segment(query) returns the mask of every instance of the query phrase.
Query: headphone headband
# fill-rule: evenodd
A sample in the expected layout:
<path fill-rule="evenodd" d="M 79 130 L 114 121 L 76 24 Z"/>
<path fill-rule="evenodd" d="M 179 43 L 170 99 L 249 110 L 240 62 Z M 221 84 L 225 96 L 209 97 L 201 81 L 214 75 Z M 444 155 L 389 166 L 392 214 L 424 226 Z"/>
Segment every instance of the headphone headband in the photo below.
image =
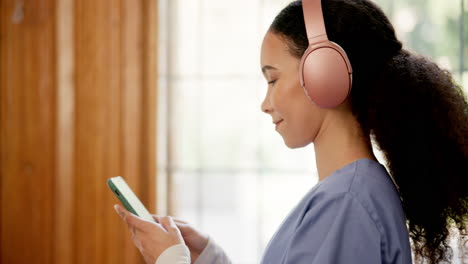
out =
<path fill-rule="evenodd" d="M 309 45 L 321 42 L 328 40 L 325 27 L 322 10 L 321 0 L 302 0 L 302 4 L 304 16 L 305 24 L 307 35 L 309 41 Z"/>
<path fill-rule="evenodd" d="M 337 44 L 328 40 L 322 10 L 321 0 L 302 0 L 304 19 L 309 45 L 302 57 L 300 64 L 300 80 L 306 94 L 313 103 L 323 108 L 332 108 L 336 107 L 346 100 L 350 92 L 352 84 L 352 72 L 351 65 L 345 51 Z"/>

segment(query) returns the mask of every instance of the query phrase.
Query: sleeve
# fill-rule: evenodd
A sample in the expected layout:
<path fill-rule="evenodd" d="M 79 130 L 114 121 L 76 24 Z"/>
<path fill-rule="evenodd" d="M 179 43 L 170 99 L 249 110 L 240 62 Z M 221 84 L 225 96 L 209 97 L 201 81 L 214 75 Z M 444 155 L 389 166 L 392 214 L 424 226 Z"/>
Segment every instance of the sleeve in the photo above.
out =
<path fill-rule="evenodd" d="M 231 261 L 221 247 L 218 246 L 210 236 L 208 242 L 208 243 L 204 250 L 202 252 L 194 263 L 195 264 L 229 264 L 233 263 Z"/>
<path fill-rule="evenodd" d="M 316 206 L 311 206 L 304 216 L 301 222 L 295 232 L 286 255 L 285 263 L 306 264 L 338 264 L 342 263 L 351 264 L 370 264 L 381 263 L 381 238 L 380 233 L 375 223 L 368 212 L 363 206 L 352 194 L 346 193 L 333 198 L 327 199 Z"/>
<path fill-rule="evenodd" d="M 188 248 L 185 244 L 178 244 L 170 247 L 165 250 L 158 258 L 155 263 L 156 264 L 190 264 L 191 262 L 190 256 L 190 252 Z"/>

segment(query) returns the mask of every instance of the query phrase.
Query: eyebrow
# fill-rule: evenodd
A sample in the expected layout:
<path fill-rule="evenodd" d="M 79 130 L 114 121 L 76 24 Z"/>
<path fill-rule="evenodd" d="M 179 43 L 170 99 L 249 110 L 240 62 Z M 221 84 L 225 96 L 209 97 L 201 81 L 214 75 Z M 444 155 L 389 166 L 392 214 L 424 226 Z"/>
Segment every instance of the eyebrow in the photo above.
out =
<path fill-rule="evenodd" d="M 266 71 L 269 70 L 276 70 L 278 69 L 274 67 L 269 65 L 266 65 L 262 67 L 262 72 L 264 75 Z"/>

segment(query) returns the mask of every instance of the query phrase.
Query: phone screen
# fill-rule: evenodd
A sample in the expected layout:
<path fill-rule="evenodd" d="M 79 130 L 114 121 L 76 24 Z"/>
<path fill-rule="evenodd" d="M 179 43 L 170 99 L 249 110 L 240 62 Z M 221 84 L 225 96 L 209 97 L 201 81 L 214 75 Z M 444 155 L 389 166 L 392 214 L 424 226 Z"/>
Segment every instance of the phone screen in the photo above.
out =
<path fill-rule="evenodd" d="M 123 178 L 119 176 L 108 179 L 107 183 L 111 190 L 117 197 L 125 207 L 127 210 L 140 217 L 148 221 L 154 222 L 154 219 L 146 208 L 131 189 Z"/>

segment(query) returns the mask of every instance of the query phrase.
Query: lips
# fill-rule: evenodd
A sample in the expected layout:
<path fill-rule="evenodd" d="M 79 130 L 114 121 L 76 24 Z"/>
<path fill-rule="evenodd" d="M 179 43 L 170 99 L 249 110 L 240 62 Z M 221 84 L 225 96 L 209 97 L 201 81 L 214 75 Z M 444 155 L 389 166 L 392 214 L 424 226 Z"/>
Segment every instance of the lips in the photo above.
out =
<path fill-rule="evenodd" d="M 276 126 L 277 127 L 281 122 L 282 124 L 283 119 L 279 120 L 273 122 Z"/>

